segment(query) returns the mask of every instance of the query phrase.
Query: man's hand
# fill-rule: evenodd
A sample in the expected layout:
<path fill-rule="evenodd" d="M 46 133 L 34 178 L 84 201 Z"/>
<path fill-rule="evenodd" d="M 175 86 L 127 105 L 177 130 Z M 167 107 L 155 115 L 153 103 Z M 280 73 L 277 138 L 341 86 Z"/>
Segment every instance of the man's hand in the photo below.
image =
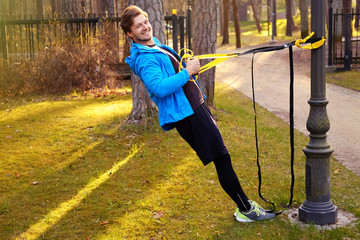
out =
<path fill-rule="evenodd" d="M 195 58 L 191 60 L 188 59 L 186 62 L 186 69 L 188 72 L 190 76 L 196 74 L 200 71 L 200 63 L 198 59 Z"/>

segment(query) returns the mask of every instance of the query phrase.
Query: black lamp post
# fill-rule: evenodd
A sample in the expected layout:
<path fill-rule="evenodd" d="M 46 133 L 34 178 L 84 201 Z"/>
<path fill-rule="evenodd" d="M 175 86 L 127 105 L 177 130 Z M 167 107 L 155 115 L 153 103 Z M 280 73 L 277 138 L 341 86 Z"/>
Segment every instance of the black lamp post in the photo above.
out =
<path fill-rule="evenodd" d="M 328 102 L 326 98 L 325 67 L 325 45 L 319 48 L 311 50 L 311 97 L 308 102 L 310 106 L 310 111 L 307 122 L 307 128 L 310 133 L 310 141 L 303 150 L 306 156 L 306 199 L 299 209 L 299 220 L 308 223 L 312 223 L 322 225 L 329 224 L 333 224 L 337 222 L 337 208 L 330 199 L 330 157 L 333 150 L 327 142 L 327 132 L 330 128 L 330 125 L 326 109 Z M 325 35 L 325 0 L 311 0 L 311 28 L 315 33 L 315 37 L 321 37 Z"/>

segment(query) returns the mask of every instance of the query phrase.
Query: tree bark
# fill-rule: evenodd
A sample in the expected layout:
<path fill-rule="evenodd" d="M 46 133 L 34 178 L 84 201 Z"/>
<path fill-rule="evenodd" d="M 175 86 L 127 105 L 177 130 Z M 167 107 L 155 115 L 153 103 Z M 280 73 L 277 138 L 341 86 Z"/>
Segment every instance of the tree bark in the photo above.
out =
<path fill-rule="evenodd" d="M 287 21 L 286 32 L 286 36 L 292 36 L 292 31 L 294 23 L 293 24 L 292 9 L 291 11 L 292 7 L 291 0 L 286 0 L 286 17 Z"/>
<path fill-rule="evenodd" d="M 194 13 L 194 25 L 193 29 L 196 29 L 196 33 L 193 38 L 194 54 L 196 55 L 209 53 L 207 54 L 216 53 L 217 33 L 217 9 L 219 6 L 219 0 L 196 0 L 195 4 Z M 204 93 L 207 97 L 207 102 L 209 106 L 214 106 L 214 95 L 215 73 L 215 68 L 213 68 L 199 75 L 199 83 Z M 203 65 L 210 61 L 202 61 L 201 64 Z"/>
<path fill-rule="evenodd" d="M 36 0 L 36 9 L 37 13 L 36 11 L 37 17 L 38 19 L 42 19 L 43 17 L 43 0 Z"/>
<path fill-rule="evenodd" d="M 309 4 L 309 0 L 299 0 L 299 4 L 301 25 L 301 38 L 304 38 L 309 35 L 309 24 L 308 17 L 309 13 L 308 10 Z"/>
<path fill-rule="evenodd" d="M 51 5 L 51 17 L 54 17 L 57 11 L 56 4 L 56 0 L 51 0 L 50 5 L 51 3 L 50 7 Z"/>
<path fill-rule="evenodd" d="M 241 46 L 241 41 L 240 34 L 241 36 L 239 20 L 238 15 L 238 11 L 237 2 L 236 0 L 232 0 L 233 11 L 234 21 L 235 30 L 236 38 L 236 48 L 240 48 Z"/>
<path fill-rule="evenodd" d="M 251 0 L 251 4 L 253 11 L 254 16 L 257 28 L 259 33 L 261 33 L 262 29 L 260 24 L 259 7 L 256 0 Z M 260 3 L 261 5 L 261 0 Z"/>
<path fill-rule="evenodd" d="M 223 1 L 220 1 L 219 4 L 219 16 L 220 20 L 219 18 L 220 22 L 220 35 L 223 36 L 224 34 L 224 10 Z"/>
<path fill-rule="evenodd" d="M 156 106 L 151 99 L 146 89 L 139 78 L 133 73 L 131 74 L 132 92 L 132 97 L 133 105 L 131 113 L 128 120 L 129 123 L 139 122 L 137 121 L 147 122 L 157 115 L 157 110 Z M 163 21 L 164 18 L 163 13 L 163 1 L 161 0 L 144 1 L 140 0 L 129 0 L 128 3 L 130 5 L 135 5 L 139 7 L 149 14 L 149 20 L 152 26 L 154 35 L 160 42 L 164 43 L 165 39 L 165 33 Z"/>
<path fill-rule="evenodd" d="M 355 28 L 359 28 L 359 22 L 360 18 L 359 20 L 360 8 L 360 0 L 356 0 L 356 5 L 355 12 L 357 15 L 355 17 Z"/>
<path fill-rule="evenodd" d="M 275 24 L 274 28 L 274 32 L 273 35 L 276 36 L 277 36 L 277 25 L 276 27 L 277 17 L 276 0 L 272 0 L 272 5 L 273 13 L 271 14 L 274 14 L 274 24 L 275 22 L 274 26 Z"/>
<path fill-rule="evenodd" d="M 114 12 L 114 0 L 102 0 L 100 3 L 101 12 L 105 15 L 105 12 L 109 13 L 108 14 L 108 16 L 113 16 Z"/>
<path fill-rule="evenodd" d="M 223 38 L 222 45 L 227 44 L 229 44 L 229 0 L 223 0 L 223 25 Z"/>
<path fill-rule="evenodd" d="M 342 10 L 344 14 L 342 18 L 342 36 L 345 36 L 345 25 L 346 23 L 345 18 L 345 14 L 348 14 L 352 12 L 352 8 L 351 7 L 352 1 L 350 0 L 343 0 L 343 5 Z"/>

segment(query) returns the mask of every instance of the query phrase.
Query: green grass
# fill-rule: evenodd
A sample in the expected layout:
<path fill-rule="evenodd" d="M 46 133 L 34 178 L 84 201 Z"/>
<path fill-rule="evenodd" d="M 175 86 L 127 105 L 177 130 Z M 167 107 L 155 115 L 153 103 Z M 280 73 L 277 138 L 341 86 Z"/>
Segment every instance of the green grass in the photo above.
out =
<path fill-rule="evenodd" d="M 326 76 L 326 81 L 340 86 L 358 91 L 360 91 L 360 71 L 344 71 L 346 72 L 341 72 L 327 73 Z"/>
<path fill-rule="evenodd" d="M 219 185 L 214 166 L 203 167 L 199 159 L 175 131 L 163 132 L 157 123 L 152 126 L 126 126 L 126 120 L 131 110 L 131 94 L 95 98 L 85 97 L 54 99 L 8 99 L 0 104 L 0 207 L 0 239 L 13 239 L 32 228 L 34 239 L 230 239 L 360 239 L 359 221 L 353 226 L 327 231 L 321 231 L 312 226 L 305 228 L 291 225 L 283 214 L 270 223 L 240 224 L 232 216 L 235 206 Z M 257 172 L 255 156 L 252 103 L 248 98 L 223 85 L 217 85 L 215 98 L 217 109 L 213 111 L 232 157 L 234 166 L 244 189 L 251 199 L 261 202 L 257 195 Z M 261 160 L 263 173 L 263 194 L 274 201 L 279 208 L 288 202 L 290 180 L 288 126 L 274 115 L 259 107 L 259 135 Z M 360 217 L 359 190 L 360 178 L 332 159 L 331 164 L 332 201 L 341 209 L 348 211 Z M 296 131 L 295 152 L 295 166 L 296 180 L 293 206 L 298 207 L 305 200 L 304 183 L 304 168 L 305 158 L 301 149 L 308 143 L 308 138 Z M 133 152 L 133 157 L 126 158 Z"/>

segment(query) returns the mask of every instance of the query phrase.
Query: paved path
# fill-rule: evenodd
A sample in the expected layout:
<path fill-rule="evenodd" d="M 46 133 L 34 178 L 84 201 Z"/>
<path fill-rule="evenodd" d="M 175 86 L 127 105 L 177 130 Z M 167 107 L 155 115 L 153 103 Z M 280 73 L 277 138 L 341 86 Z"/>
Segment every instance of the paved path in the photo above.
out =
<path fill-rule="evenodd" d="M 349 169 L 353 171 L 360 176 L 360 92 L 350 90 L 327 83 L 327 98 L 330 102 L 327 106 L 327 110 L 331 125 L 327 138 L 328 142 L 334 150 L 334 157 Z M 288 51 L 289 50 L 285 49 L 280 51 L 267 53 L 260 53 L 255 55 L 255 96 L 257 103 L 261 105 L 288 123 L 289 93 L 289 74 Z M 294 48 L 295 96 L 294 116 L 295 128 L 308 136 L 309 133 L 306 128 L 306 123 L 310 108 L 307 102 L 310 97 L 310 50 L 305 50 Z M 247 55 L 228 60 L 217 67 L 216 74 L 216 81 L 220 81 L 235 88 L 252 99 L 251 84 L 251 55 Z M 220 50 L 219 53 L 228 52 L 242 52 L 248 49 L 248 48 L 233 50 Z"/>

